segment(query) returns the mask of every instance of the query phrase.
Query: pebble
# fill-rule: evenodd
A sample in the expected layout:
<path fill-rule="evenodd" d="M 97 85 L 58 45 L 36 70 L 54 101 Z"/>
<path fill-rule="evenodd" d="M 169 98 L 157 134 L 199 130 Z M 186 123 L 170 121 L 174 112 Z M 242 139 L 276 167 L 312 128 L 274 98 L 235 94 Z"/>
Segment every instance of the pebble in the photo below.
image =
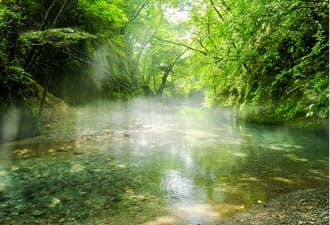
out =
<path fill-rule="evenodd" d="M 303 190 L 281 196 L 278 199 L 270 200 L 266 208 L 257 207 L 248 211 L 248 213 L 238 214 L 231 218 L 227 218 L 219 221 L 218 225 L 233 225 L 231 224 L 240 225 L 252 224 L 259 225 L 324 225 L 329 224 L 329 211 L 328 213 L 329 206 L 328 201 L 324 201 L 324 199 L 328 199 L 329 194 L 327 185 L 319 188 Z M 261 201 L 257 202 L 261 204 Z"/>
<path fill-rule="evenodd" d="M 51 202 L 48 206 L 51 208 L 53 208 L 60 204 L 61 202 L 61 200 L 57 198 L 53 198 L 51 201 Z"/>
<path fill-rule="evenodd" d="M 32 216 L 37 217 L 41 216 L 45 214 L 45 211 L 39 210 L 33 210 L 32 212 Z"/>
<path fill-rule="evenodd" d="M 87 196 L 88 193 L 83 191 L 82 191 L 78 193 L 82 196 Z"/>

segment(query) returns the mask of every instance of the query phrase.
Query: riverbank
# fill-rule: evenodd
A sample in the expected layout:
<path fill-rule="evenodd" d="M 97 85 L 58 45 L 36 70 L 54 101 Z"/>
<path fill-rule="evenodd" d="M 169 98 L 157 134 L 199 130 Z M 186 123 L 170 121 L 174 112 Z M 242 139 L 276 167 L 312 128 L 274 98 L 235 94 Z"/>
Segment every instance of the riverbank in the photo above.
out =
<path fill-rule="evenodd" d="M 328 186 L 323 186 L 323 187 L 312 189 L 302 190 L 292 193 L 286 194 L 263 204 L 261 204 L 254 208 L 244 213 L 237 214 L 233 216 L 220 221 L 217 225 L 233 225 L 231 224 L 240 225 L 293 225 L 329 225 L 329 193 Z"/>

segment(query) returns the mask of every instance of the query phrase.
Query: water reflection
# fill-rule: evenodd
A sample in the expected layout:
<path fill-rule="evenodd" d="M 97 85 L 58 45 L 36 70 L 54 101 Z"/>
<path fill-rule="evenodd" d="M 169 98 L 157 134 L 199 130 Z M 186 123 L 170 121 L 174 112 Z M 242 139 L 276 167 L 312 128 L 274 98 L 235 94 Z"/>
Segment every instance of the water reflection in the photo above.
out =
<path fill-rule="evenodd" d="M 214 221 L 219 218 L 219 214 L 214 210 L 212 205 L 204 202 L 207 198 L 205 193 L 202 189 L 197 187 L 189 177 L 185 177 L 182 173 L 176 170 L 165 170 L 162 181 L 162 188 L 166 191 L 167 195 L 167 200 L 169 204 L 172 208 L 171 210 L 173 214 L 180 218 L 188 224 L 204 223 Z"/>
<path fill-rule="evenodd" d="M 74 214 L 79 220 L 79 224 L 86 224 L 96 218 L 106 224 L 133 224 L 137 221 L 146 224 L 214 224 L 223 217 L 246 209 L 281 194 L 299 189 L 314 187 L 328 183 L 328 139 L 313 132 L 277 127 L 250 126 L 236 123 L 229 113 L 190 107 L 148 102 L 141 100 L 135 100 L 129 103 L 103 104 L 82 108 L 77 111 L 77 126 L 74 140 L 66 141 L 58 140 L 54 143 L 40 142 L 29 144 L 10 145 L 12 157 L 6 150 L 0 153 L 5 164 L 0 169 L 0 195 L 9 189 L 7 185 L 20 187 L 31 199 L 25 203 L 30 207 L 37 207 L 46 197 L 31 192 L 36 189 L 49 195 L 46 206 L 58 199 L 59 204 L 50 209 L 58 220 L 70 209 L 81 210 L 84 215 Z M 152 218 L 146 218 L 140 211 L 148 206 Z M 11 213 L 16 213 L 9 208 L 10 204 L 6 202 L 4 208 Z M 89 210 L 77 208 L 87 206 Z M 56 187 L 60 182 L 63 187 Z M 46 186 L 49 181 L 51 185 Z"/>
<path fill-rule="evenodd" d="M 191 180 L 183 176 L 180 172 L 181 171 L 173 170 L 165 170 L 164 173 L 161 186 L 166 192 L 168 196 L 168 198 L 171 203 L 175 203 L 179 201 L 185 201 L 190 200 L 190 198 L 194 196 L 193 190 L 194 186 Z"/>

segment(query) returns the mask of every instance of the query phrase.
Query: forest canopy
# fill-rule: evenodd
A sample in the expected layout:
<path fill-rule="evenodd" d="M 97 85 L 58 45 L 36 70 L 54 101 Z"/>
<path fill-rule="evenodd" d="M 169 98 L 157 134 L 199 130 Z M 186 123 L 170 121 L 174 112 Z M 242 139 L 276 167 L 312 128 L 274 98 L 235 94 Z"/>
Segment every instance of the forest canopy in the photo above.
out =
<path fill-rule="evenodd" d="M 241 118 L 246 120 L 273 124 L 296 122 L 303 126 L 307 126 L 320 123 L 328 118 L 329 83 L 328 78 L 329 64 L 328 53 L 329 28 L 328 19 L 328 1 L 322 0 L 313 1 L 303 0 L 186 0 L 182 1 L 172 0 L 56 0 L 46 1 L 26 0 L 1 0 L 0 5 L 0 71 L 1 111 L 5 112 L 10 108 L 21 108 L 38 123 L 46 95 L 51 94 L 63 100 L 70 105 L 78 105 L 98 99 L 113 100 L 119 98 L 128 98 L 139 95 L 164 97 L 169 96 L 183 97 L 202 96 L 205 105 L 220 107 L 235 107 Z M 42 86 L 42 93 L 35 91 Z"/>

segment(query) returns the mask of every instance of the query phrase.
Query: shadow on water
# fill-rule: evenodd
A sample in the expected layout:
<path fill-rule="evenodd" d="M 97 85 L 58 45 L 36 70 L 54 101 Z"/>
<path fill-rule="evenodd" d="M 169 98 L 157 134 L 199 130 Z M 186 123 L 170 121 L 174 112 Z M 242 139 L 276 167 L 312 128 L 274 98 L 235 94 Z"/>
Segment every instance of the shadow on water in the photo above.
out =
<path fill-rule="evenodd" d="M 5 224 L 142 224 L 146 225 L 177 224 L 213 224 L 225 217 L 245 210 L 282 194 L 302 189 L 315 187 L 328 184 L 328 137 L 316 132 L 279 127 L 271 127 L 239 124 L 229 111 L 217 111 L 175 102 L 155 102 L 136 99 L 130 102 L 120 103 L 98 103 L 94 105 L 77 109 L 77 119 L 74 138 L 49 142 L 47 138 L 42 138 L 6 144 L 2 146 L 0 173 L 0 223 Z"/>

